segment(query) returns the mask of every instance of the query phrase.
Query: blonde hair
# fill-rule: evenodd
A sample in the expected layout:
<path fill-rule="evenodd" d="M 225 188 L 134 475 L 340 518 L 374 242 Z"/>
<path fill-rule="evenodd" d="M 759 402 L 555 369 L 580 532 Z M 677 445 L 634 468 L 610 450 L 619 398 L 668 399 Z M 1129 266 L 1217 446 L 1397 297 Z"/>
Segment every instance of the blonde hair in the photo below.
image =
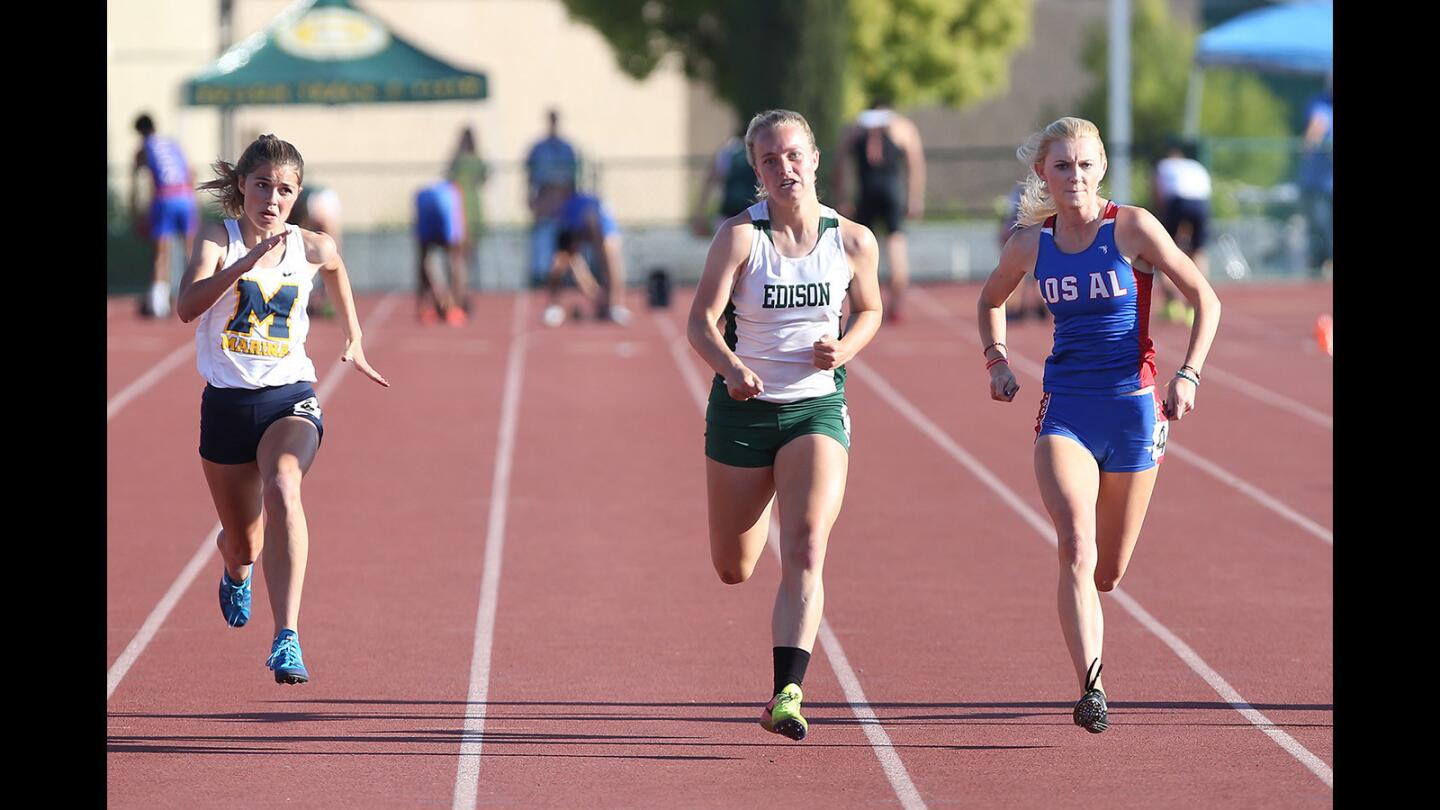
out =
<path fill-rule="evenodd" d="M 1085 137 L 1093 137 L 1099 146 L 1101 158 L 1109 163 L 1097 125 L 1087 120 L 1075 117 L 1062 117 L 1040 131 L 1033 133 L 1016 151 L 1016 156 L 1027 168 L 1023 190 L 1019 201 L 1016 227 L 1028 226 L 1042 221 L 1057 212 L 1057 207 L 1044 183 L 1034 170 L 1034 165 L 1044 159 L 1051 145 L 1057 141 L 1074 140 Z"/>
<path fill-rule="evenodd" d="M 219 159 L 212 166 L 217 178 L 202 184 L 198 188 L 209 191 L 218 199 L 225 214 L 237 219 L 244 215 L 244 198 L 239 186 L 240 182 L 260 165 L 266 163 L 277 166 L 290 166 L 296 171 L 297 183 L 303 184 L 304 160 L 296 147 L 272 134 L 263 134 L 249 145 L 234 165 Z"/>
<path fill-rule="evenodd" d="M 808 140 L 812 151 L 818 151 L 814 135 L 809 124 L 803 116 L 797 112 L 783 109 L 773 109 L 759 113 L 752 117 L 744 136 L 747 160 L 751 167 L 755 168 L 754 144 L 761 132 L 775 129 L 783 125 L 792 125 L 801 128 Z M 765 200 L 768 195 L 761 183 L 756 185 L 756 201 Z"/>

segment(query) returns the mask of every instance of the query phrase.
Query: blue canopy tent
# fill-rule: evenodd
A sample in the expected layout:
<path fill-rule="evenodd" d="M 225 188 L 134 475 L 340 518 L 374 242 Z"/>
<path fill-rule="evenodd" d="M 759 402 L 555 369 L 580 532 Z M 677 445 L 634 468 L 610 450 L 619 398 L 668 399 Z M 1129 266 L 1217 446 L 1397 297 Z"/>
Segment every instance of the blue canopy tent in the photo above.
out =
<path fill-rule="evenodd" d="M 1261 71 L 1321 75 L 1329 75 L 1333 70 L 1333 2 L 1329 0 L 1297 0 L 1260 9 L 1238 16 L 1202 34 L 1198 40 L 1187 98 L 1184 132 L 1192 136 L 1198 132 L 1200 99 L 1203 88 L 1203 69 L 1210 67 L 1248 68 Z"/>

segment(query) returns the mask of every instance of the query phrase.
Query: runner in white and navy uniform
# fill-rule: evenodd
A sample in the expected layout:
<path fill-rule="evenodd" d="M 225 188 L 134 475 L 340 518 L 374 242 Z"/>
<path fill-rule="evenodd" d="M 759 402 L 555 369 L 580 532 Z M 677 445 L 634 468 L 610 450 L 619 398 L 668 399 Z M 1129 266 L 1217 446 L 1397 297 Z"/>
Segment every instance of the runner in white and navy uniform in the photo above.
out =
<path fill-rule="evenodd" d="M 300 496 L 301 482 L 317 454 L 323 429 L 321 408 L 312 386 L 317 377 L 304 346 L 310 324 L 306 306 L 318 271 L 324 274 L 347 339 L 342 359 L 383 387 L 389 383 L 367 363 L 361 344 L 361 332 L 345 267 L 330 236 L 285 224 L 303 181 L 304 161 L 295 147 L 268 134 L 250 144 L 235 165 L 216 162 L 217 178 L 200 186 L 215 193 L 230 219 L 204 226 L 180 286 L 175 312 L 187 323 L 199 318 L 196 333 L 197 367 L 207 383 L 201 402 L 200 451 L 204 473 L 223 528 L 216 539 L 224 564 L 219 592 L 222 615 L 229 626 L 243 627 L 250 619 L 253 562 L 262 559 L 276 629 L 267 663 L 278 683 L 305 683 L 311 677 L 303 662 L 298 635 L 299 611 L 310 537 Z"/>
<path fill-rule="evenodd" d="M 1029 170 L 1020 206 L 1019 229 L 1005 244 L 998 267 L 988 279 L 978 302 L 979 327 L 993 400 L 1012 401 L 1019 387 L 1007 359 L 1005 301 L 1029 271 L 1055 320 L 1053 349 L 1046 363 L 1034 455 L 1037 484 L 1056 530 L 1060 553 L 1058 603 L 1061 626 L 1083 694 L 1072 715 L 1076 724 L 1095 734 L 1108 728 L 1108 707 L 1100 676 L 1104 626 L 1098 592 L 1114 590 L 1126 571 L 1149 504 L 1170 420 L 1180 421 L 1193 407 L 1203 365 L 1219 323 L 1220 303 L 1204 277 L 1149 211 L 1099 198 L 1099 187 L 1107 167 L 1103 143 L 1093 122 L 1064 117 L 1034 135 L 1016 153 Z M 1187 353 L 1161 400 L 1156 390 L 1155 353 L 1147 330 L 1154 270 L 1171 280 L 1196 310 Z"/>
<path fill-rule="evenodd" d="M 747 157 L 763 189 L 759 202 L 722 224 L 712 243 L 689 315 L 687 332 L 691 345 L 716 373 L 707 411 L 705 443 L 710 546 L 714 566 L 723 583 L 738 584 L 748 580 L 767 542 L 772 502 L 780 503 L 781 582 L 772 617 L 773 688 L 760 722 L 765 729 L 800 741 L 809 727 L 801 713 L 802 682 L 822 616 L 824 596 L 822 570 L 829 533 L 839 513 L 847 477 L 850 424 L 844 397 L 845 363 L 869 343 L 881 323 L 881 301 L 877 275 L 878 247 L 871 231 L 820 204 L 814 187 L 819 155 L 809 124 L 797 112 L 772 110 L 754 116 L 746 132 Z M 848 297 L 851 315 L 842 328 L 841 302 Z"/>

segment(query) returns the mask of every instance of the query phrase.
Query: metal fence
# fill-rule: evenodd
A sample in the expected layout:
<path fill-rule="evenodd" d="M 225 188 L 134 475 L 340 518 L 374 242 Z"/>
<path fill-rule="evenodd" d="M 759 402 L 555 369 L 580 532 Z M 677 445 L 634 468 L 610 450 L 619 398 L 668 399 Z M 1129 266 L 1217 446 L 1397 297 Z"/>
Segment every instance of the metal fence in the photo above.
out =
<path fill-rule="evenodd" d="M 1200 141 L 1198 159 L 1209 167 L 1213 178 L 1211 255 L 1214 273 L 1228 279 L 1304 275 L 1315 271 L 1307 254 L 1308 230 L 1296 181 L 1301 153 L 1299 139 L 1208 139 Z M 998 256 L 996 226 L 1013 183 L 1024 174 L 1010 145 L 927 150 L 926 219 L 909 227 L 915 278 L 978 278 L 989 272 Z M 634 281 L 649 267 L 665 267 L 681 280 L 697 277 L 707 243 L 687 230 L 695 200 L 712 158 L 706 154 L 681 157 L 595 159 L 583 163 L 581 186 L 600 195 L 614 212 L 625 234 L 628 271 Z M 413 198 L 416 190 L 440 176 L 443 165 L 399 159 L 388 162 L 314 164 L 307 166 L 307 182 L 336 189 L 344 210 L 346 260 L 358 289 L 408 286 L 414 277 Z M 482 288 L 509 288 L 526 283 L 529 250 L 524 168 L 520 161 L 493 161 L 481 196 L 487 228 L 478 241 L 473 283 Z M 123 208 L 112 204 L 109 210 L 108 279 L 112 290 L 140 289 L 147 253 Z M 1148 188 L 1154 156 L 1138 149 L 1132 160 L 1132 203 L 1153 207 Z M 120 196 L 112 166 L 112 201 Z"/>

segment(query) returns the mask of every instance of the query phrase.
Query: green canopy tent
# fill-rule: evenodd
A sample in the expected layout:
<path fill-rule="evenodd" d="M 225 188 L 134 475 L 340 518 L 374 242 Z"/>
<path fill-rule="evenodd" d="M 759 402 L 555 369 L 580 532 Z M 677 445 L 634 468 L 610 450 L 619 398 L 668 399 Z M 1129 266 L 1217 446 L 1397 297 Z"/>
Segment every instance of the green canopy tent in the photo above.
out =
<path fill-rule="evenodd" d="M 391 32 L 381 21 L 357 8 L 348 0 L 299 0 L 276 17 L 266 29 L 252 35 L 232 47 L 183 86 L 183 105 L 227 108 L 247 105 L 352 104 L 481 100 L 489 95 L 486 75 L 458 68 L 430 55 Z"/>

